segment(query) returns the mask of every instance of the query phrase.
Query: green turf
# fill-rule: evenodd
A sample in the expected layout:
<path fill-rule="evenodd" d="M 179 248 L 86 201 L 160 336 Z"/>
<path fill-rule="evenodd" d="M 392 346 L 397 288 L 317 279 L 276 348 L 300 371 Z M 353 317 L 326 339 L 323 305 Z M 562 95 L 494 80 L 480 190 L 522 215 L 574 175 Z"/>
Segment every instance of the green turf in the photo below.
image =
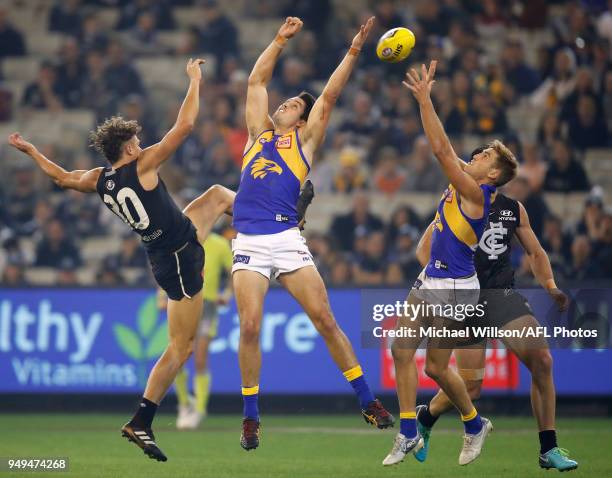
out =
<path fill-rule="evenodd" d="M 5 415 L 0 415 L 0 457 L 47 456 L 67 456 L 70 460 L 70 472 L 53 476 L 98 477 L 237 477 L 405 477 L 409 476 L 430 477 L 464 476 L 473 477 L 518 477 L 539 476 L 554 477 L 557 472 L 540 470 L 537 464 L 538 443 L 533 420 L 526 418 L 491 417 L 495 427 L 480 458 L 468 467 L 460 467 L 457 463 L 461 442 L 462 427 L 456 418 L 450 417 L 441 419 L 433 432 L 429 460 L 421 465 L 411 456 L 395 467 L 383 468 L 381 462 L 391 446 L 395 431 L 382 431 L 371 429 L 358 416 L 264 416 L 260 448 L 247 453 L 239 447 L 240 417 L 220 416 L 209 418 L 198 432 L 179 432 L 174 429 L 174 416 L 162 415 L 156 418 L 157 442 L 170 459 L 165 463 L 154 462 L 145 457 L 139 449 L 121 437 L 118 430 L 127 417 L 111 415 Z M 569 449 L 581 466 L 572 476 L 598 477 L 612 476 L 610 455 L 612 442 L 612 419 L 563 419 L 558 422 L 560 445 Z M 0 478 L 11 476 L 22 477 L 34 474 L 0 472 Z"/>

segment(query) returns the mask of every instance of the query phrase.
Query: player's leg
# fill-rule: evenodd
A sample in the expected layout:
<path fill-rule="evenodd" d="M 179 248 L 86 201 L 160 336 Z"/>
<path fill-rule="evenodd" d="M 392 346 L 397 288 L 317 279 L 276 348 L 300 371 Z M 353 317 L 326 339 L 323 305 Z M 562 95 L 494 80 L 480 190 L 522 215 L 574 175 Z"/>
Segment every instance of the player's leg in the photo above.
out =
<path fill-rule="evenodd" d="M 244 405 L 243 412 L 243 431 L 241 437 L 241 446 L 247 450 L 256 448 L 259 444 L 259 411 L 258 406 L 259 380 L 261 365 L 261 353 L 259 339 L 261 323 L 263 316 L 263 302 L 269 286 L 269 280 L 263 275 L 258 272 L 242 269 L 233 272 L 233 284 L 240 321 L 240 330 L 239 349 L 238 353 L 242 384 L 242 392 Z"/>
<path fill-rule="evenodd" d="M 180 301 L 168 299 L 168 324 L 169 342 L 166 349 L 153 368 L 149 376 L 143 398 L 135 415 L 122 429 L 123 435 L 141 447 L 148 456 L 159 461 L 166 461 L 166 457 L 161 450 L 157 447 L 151 427 L 158 406 L 166 392 L 174 381 L 177 374 L 191 354 L 198 322 L 202 309 L 202 296 L 198 293 L 191 298 L 183 297 Z"/>
<path fill-rule="evenodd" d="M 208 403 L 210 395 L 210 390 L 212 377 L 208 365 L 208 357 L 211 338 L 209 335 L 200 335 L 197 341 L 195 352 L 195 372 L 193 385 L 195 392 L 195 409 L 199 416 L 206 416 Z"/>
<path fill-rule="evenodd" d="M 423 441 L 417 430 L 416 417 L 416 399 L 418 383 L 418 376 L 414 356 L 421 340 L 416 333 L 414 338 L 407 335 L 398 337 L 392 343 L 391 350 L 394 362 L 397 392 L 400 412 L 400 430 L 394 439 L 393 447 L 383 461 L 383 465 L 387 466 L 396 464 L 402 461 L 409 452 L 417 452 L 423 445 Z M 417 317 L 414 321 L 407 317 L 400 317 L 396 329 L 401 330 L 412 329 L 416 331 L 421 325 Z M 414 302 L 412 295 L 408 299 L 409 303 Z"/>
<path fill-rule="evenodd" d="M 473 401 L 480 397 L 481 389 L 485 370 L 486 342 L 480 346 L 472 348 L 461 348 L 455 349 L 454 353 L 456 360 L 457 372 L 465 382 L 469 397 Z M 440 416 L 455 407 L 444 391 L 440 389 L 430 402 L 426 405 L 421 405 L 417 407 L 417 426 L 419 433 L 423 438 L 423 447 L 419 451 L 415 453 L 415 458 L 422 462 L 426 460 L 428 452 L 430 435 L 433 427 Z"/>
<path fill-rule="evenodd" d="M 365 420 L 379 428 L 386 428 L 393 425 L 394 419 L 375 398 L 368 385 L 350 342 L 335 320 L 331 310 L 326 289 L 320 274 L 314 266 L 309 265 L 279 275 L 279 281 L 297 301 L 302 307 L 325 342 L 333 360 L 352 386 L 359 400 Z"/>
<path fill-rule="evenodd" d="M 428 344 L 425 368 L 425 373 L 434 380 L 443 390 L 460 413 L 465 428 L 464 443 L 459 459 L 459 464 L 464 465 L 471 463 L 479 456 L 486 437 L 493 427 L 488 419 L 480 417 L 469 396 L 465 383 L 456 371 L 449 367 L 449 362 L 452 351 L 451 341 L 446 342 L 442 348 L 435 341 Z M 446 320 L 445 327 L 460 327 L 462 324 L 452 320 Z"/>
<path fill-rule="evenodd" d="M 555 421 L 556 396 L 552 370 L 552 357 L 545 338 L 541 337 L 536 337 L 525 339 L 514 337 L 503 338 L 505 344 L 530 371 L 532 379 L 531 395 L 532 409 L 538 425 L 540 445 L 540 466 L 544 468 L 555 468 L 563 471 L 575 469 L 578 465 L 576 461 L 570 459 L 564 451 L 558 447 L 557 442 Z M 506 324 L 503 329 L 514 330 L 536 330 L 541 324 L 531 315 L 524 315 Z"/>
<path fill-rule="evenodd" d="M 197 231 L 199 241 L 203 242 L 210 232 L 215 223 L 223 214 L 232 210 L 235 194 L 236 193 L 220 185 L 214 185 L 201 195 L 192 201 L 183 211 L 183 212 L 193 223 Z"/>

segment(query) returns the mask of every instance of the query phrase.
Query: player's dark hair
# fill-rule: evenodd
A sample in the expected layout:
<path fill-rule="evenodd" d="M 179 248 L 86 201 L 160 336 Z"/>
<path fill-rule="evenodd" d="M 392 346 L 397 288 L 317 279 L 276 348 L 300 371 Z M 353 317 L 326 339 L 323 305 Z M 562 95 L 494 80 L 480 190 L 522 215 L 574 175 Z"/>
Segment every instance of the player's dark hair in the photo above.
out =
<path fill-rule="evenodd" d="M 518 173 L 518 162 L 516 158 L 509 148 L 500 141 L 499 140 L 495 140 L 487 145 L 487 148 L 491 148 L 495 150 L 497 154 L 496 166 L 500 172 L 496 182 L 496 187 L 501 187 L 516 177 Z"/>
<path fill-rule="evenodd" d="M 316 100 L 314 96 L 308 92 L 303 91 L 297 96 L 305 102 L 305 107 L 303 112 L 299 120 L 306 120 L 307 122 L 311 110 Z"/>
<path fill-rule="evenodd" d="M 472 160 L 473 159 L 475 155 L 482 153 L 486 148 L 486 146 L 481 146 L 472 151 L 472 152 L 470 155 L 470 160 Z"/>
<path fill-rule="evenodd" d="M 90 146 L 105 156 L 105 157 L 112 165 L 120 159 L 123 145 L 141 131 L 141 128 L 135 120 L 127 121 L 120 116 L 114 116 L 107 119 L 93 131 L 90 134 Z"/>

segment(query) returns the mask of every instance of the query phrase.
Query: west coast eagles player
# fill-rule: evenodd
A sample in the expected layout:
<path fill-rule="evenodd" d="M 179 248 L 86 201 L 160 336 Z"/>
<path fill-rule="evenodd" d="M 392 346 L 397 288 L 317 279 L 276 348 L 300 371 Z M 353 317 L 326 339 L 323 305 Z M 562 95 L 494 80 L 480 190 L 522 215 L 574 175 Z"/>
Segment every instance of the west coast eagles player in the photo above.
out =
<path fill-rule="evenodd" d="M 557 288 L 548 256 L 540 244 L 530 225 L 528 214 L 520 202 L 498 193 L 491 206 L 488 225 L 481 239 L 475 255 L 475 265 L 481 288 L 480 302 L 486 306 L 485 321 L 478 324 L 513 330 L 529 328 L 535 330 L 539 325 L 526 300 L 514 287 L 514 272 L 510 260 L 512 239 L 516 237 L 525 251 L 533 273 L 539 283 L 549 294 L 560 310 L 565 310 L 569 303 L 567 296 Z M 532 378 L 531 391 L 532 409 L 538 425 L 540 448 L 539 464 L 541 468 L 565 471 L 576 469 L 579 464 L 568 457 L 568 453 L 557 445 L 555 426 L 555 406 L 556 398 L 552 370 L 552 359 L 546 340 L 542 338 L 519 339 L 506 337 L 503 342 L 522 362 L 529 369 Z M 471 399 L 479 398 L 485 370 L 486 340 L 477 339 L 454 351 L 458 371 L 465 382 Z M 417 426 L 424 441 L 424 447 L 415 454 L 415 458 L 422 462 L 427 458 L 430 434 L 439 416 L 454 407 L 444 392 L 440 390 L 429 404 L 417 407 Z M 417 256 L 422 264 L 428 263 L 431 243 L 431 227 L 424 235 L 417 249 Z M 480 154 L 483 149 L 478 149 L 471 155 Z"/>
<path fill-rule="evenodd" d="M 323 338 L 336 364 L 353 387 L 358 397 L 365 420 L 381 429 L 393 425 L 393 418 L 375 398 L 369 388 L 350 343 L 336 322 L 330 308 L 325 287 L 299 229 L 296 202 L 302 183 L 309 172 L 315 152 L 323 141 L 331 112 L 358 59 L 360 50 L 375 20 L 371 17 L 355 36 L 348 52 L 329 80 L 317 101 L 307 92 L 288 99 L 269 117 L 267 87 L 277 60 L 288 40 L 302 29 L 300 18 L 288 17 L 275 38 L 257 60 L 248 80 L 246 119 L 249 135 L 244 155 L 241 180 L 234 206 L 234 227 L 239 233 L 233 244 L 233 282 L 240 320 L 239 357 L 244 405 L 244 417 L 240 442 L 245 450 L 255 449 L 259 444 L 259 419 L 258 400 L 261 358 L 259 335 L 263 312 L 263 302 L 273 274 L 301 305 Z"/>
<path fill-rule="evenodd" d="M 48 159 L 17 133 L 9 136 L 9 144 L 32 157 L 45 174 L 61 187 L 87 193 L 97 193 L 108 208 L 140 235 L 157 283 L 168 295 L 168 318 L 169 344 L 151 371 L 142 399 L 134 416 L 122 429 L 122 434 L 142 449 L 146 455 L 159 461 L 166 461 L 167 457 L 157 445 L 151 427 L 158 405 L 191 352 L 196 331 L 202 308 L 202 268 L 204 264 L 204 252 L 200 243 L 204 241 L 217 219 L 226 212 L 230 212 L 235 194 L 222 186 L 214 186 L 193 201 L 182 211 L 175 205 L 158 173 L 160 166 L 170 158 L 191 132 L 198 115 L 202 60 L 188 61 L 186 72 L 190 80 L 188 90 L 174 125 L 158 143 L 142 149 L 138 135 L 140 128 L 136 121 L 127 121 L 120 117 L 113 117 L 101 124 L 91 136 L 93 146 L 108 160 L 109 166 L 87 170 L 67 171 Z"/>
<path fill-rule="evenodd" d="M 430 95 L 437 62 L 432 61 L 428 69 L 422 64 L 421 75 L 414 69 L 406 75 L 405 85 L 413 94 L 419 105 L 422 124 L 434 154 L 451 183 L 440 201 L 432 228 L 431 257 L 426 267 L 419 276 L 407 301 L 417 304 L 424 302 L 439 305 L 477 305 L 479 284 L 474 267 L 474 252 L 487 224 L 491 200 L 497 188 L 513 179 L 517 171 L 517 162 L 512 153 L 499 141 L 494 141 L 467 164 L 460 160 L 452 148 L 433 106 Z M 461 377 L 448 366 L 455 339 L 431 340 L 427 343 L 425 372 L 437 382 L 460 412 L 465 429 L 464 442 L 459 458 L 459 464 L 466 465 L 479 456 L 485 439 L 492 427 L 490 421 L 477 413 Z M 397 338 L 392 345 L 400 407 L 400 431 L 396 436 L 392 450 L 383 461 L 383 466 L 401 462 L 409 451 L 418 451 L 424 444 L 416 423 L 416 394 L 418 382 L 414 353 L 422 340 L 417 332 L 417 338 Z M 431 325 L 448 329 L 463 328 L 462 318 L 454 316 L 445 318 L 420 316 L 414 317 L 401 317 L 398 326 L 418 330 L 421 325 Z"/>

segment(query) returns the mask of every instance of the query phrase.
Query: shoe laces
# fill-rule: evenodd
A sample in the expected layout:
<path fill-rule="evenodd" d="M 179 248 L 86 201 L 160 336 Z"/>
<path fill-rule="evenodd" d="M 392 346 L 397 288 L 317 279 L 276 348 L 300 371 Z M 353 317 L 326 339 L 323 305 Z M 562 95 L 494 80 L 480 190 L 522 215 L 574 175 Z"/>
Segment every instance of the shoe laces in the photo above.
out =
<path fill-rule="evenodd" d="M 556 447 L 556 449 L 560 455 L 566 458 L 569 458 L 569 450 L 560 447 Z"/>
<path fill-rule="evenodd" d="M 400 451 L 403 451 L 404 445 L 404 441 L 405 441 L 399 433 L 395 438 L 394 443 L 392 450 L 392 454 L 394 454 Z"/>
<path fill-rule="evenodd" d="M 475 435 L 468 434 L 464 434 L 464 448 L 467 447 L 471 447 L 472 445 L 473 440 L 475 436 Z"/>

